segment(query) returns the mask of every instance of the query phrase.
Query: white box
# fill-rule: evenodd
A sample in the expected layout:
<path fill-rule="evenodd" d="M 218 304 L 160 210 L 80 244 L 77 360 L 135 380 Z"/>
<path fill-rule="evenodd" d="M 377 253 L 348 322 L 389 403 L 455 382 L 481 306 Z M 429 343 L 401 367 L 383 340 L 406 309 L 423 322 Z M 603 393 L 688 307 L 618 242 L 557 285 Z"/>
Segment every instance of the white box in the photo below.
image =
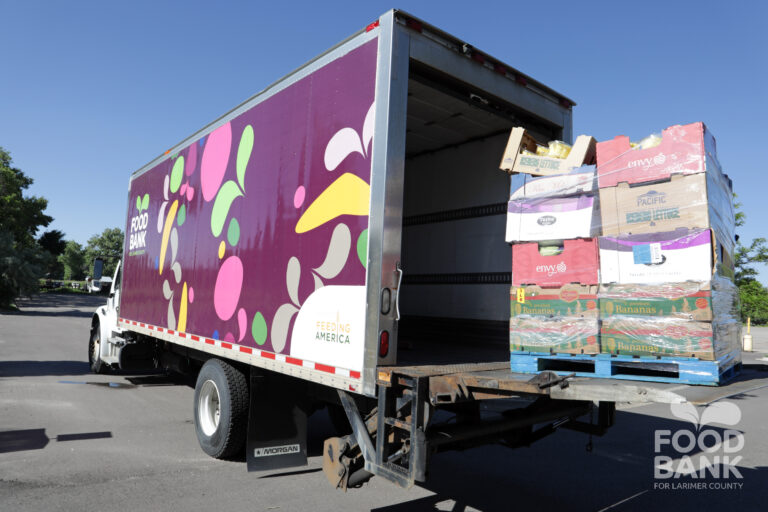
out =
<path fill-rule="evenodd" d="M 524 173 L 511 175 L 510 180 L 510 200 L 517 199 L 525 199 L 547 197 L 560 197 L 591 193 L 597 190 L 597 184 L 595 166 L 582 166 L 564 174 L 539 177 Z"/>
<path fill-rule="evenodd" d="M 506 236 L 506 242 L 558 240 L 578 238 L 589 238 L 599 234 L 600 213 L 597 204 L 597 197 L 592 195 L 580 195 L 572 197 L 511 200 L 508 205 Z"/>
<path fill-rule="evenodd" d="M 709 281 L 713 275 L 713 263 L 712 234 L 710 229 L 689 229 L 684 228 L 673 231 L 619 236 L 604 236 L 599 238 L 599 247 L 601 283 L 656 283 L 692 281 Z"/>

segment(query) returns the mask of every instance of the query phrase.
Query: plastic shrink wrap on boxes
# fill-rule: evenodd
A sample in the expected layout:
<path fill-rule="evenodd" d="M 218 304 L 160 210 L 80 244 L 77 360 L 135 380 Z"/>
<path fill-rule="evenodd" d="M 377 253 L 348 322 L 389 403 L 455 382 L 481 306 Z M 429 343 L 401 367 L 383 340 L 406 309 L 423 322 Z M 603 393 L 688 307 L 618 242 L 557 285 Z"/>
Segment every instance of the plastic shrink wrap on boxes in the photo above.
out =
<path fill-rule="evenodd" d="M 740 362 L 740 340 L 741 326 L 740 322 L 711 323 L 691 321 L 673 317 L 615 316 L 601 319 L 601 352 L 619 355 L 662 356 L 693 357 L 704 360 L 714 360 L 726 357 L 733 362 Z"/>
<path fill-rule="evenodd" d="M 627 136 L 618 136 L 611 140 L 598 143 L 596 147 L 596 157 L 598 169 L 599 188 L 612 187 L 622 182 L 633 184 L 667 179 L 676 174 L 684 175 L 700 173 L 711 170 L 721 173 L 719 162 L 717 158 L 715 139 L 703 123 L 697 122 L 685 125 L 674 125 L 663 130 L 661 136 L 653 135 L 644 139 L 637 144 L 632 144 Z"/>
<path fill-rule="evenodd" d="M 587 354 L 599 352 L 598 338 L 599 334 L 599 312 L 597 300 L 597 286 L 570 284 L 559 287 L 545 288 L 534 285 L 511 288 L 510 350 L 514 352 L 520 351 Z"/>
<path fill-rule="evenodd" d="M 560 316 L 548 317 L 529 315 L 518 315 L 512 317 L 510 323 L 510 351 L 515 352 L 523 351 L 529 352 L 588 354 L 595 354 L 600 352 L 598 341 L 599 331 L 599 320 L 595 317 L 564 317 Z"/>
<path fill-rule="evenodd" d="M 619 236 L 669 232 L 682 228 L 712 229 L 714 234 L 712 243 L 725 276 L 733 277 L 727 273 L 732 266 L 735 247 L 735 211 L 733 205 L 731 180 L 723 173 L 717 157 L 715 139 L 702 122 L 685 125 L 676 125 L 665 129 L 660 137 L 653 136 L 633 146 L 625 135 L 597 144 L 597 177 L 599 192 L 602 236 Z"/>
<path fill-rule="evenodd" d="M 601 313 L 601 352 L 622 355 L 695 357 L 704 360 L 720 360 L 720 369 L 725 369 L 741 360 L 740 353 L 741 326 L 739 312 L 738 288 L 728 279 L 715 275 L 711 281 L 652 284 L 617 284 L 601 285 L 598 294 Z"/>
<path fill-rule="evenodd" d="M 717 158 L 714 138 L 702 123 L 673 126 L 633 144 L 625 136 L 597 144 L 596 169 L 586 166 L 539 172 L 524 169 L 522 157 L 537 149 L 519 144 L 520 156 L 507 161 L 507 170 L 527 172 L 511 176 L 506 239 L 513 244 L 510 338 L 512 350 L 537 352 L 602 353 L 631 356 L 693 357 L 716 362 L 721 371 L 740 360 L 740 320 L 737 289 L 731 280 L 734 275 L 735 223 L 731 180 L 723 174 Z M 599 336 L 594 334 L 594 313 L 580 300 L 563 301 L 560 291 L 574 285 L 588 286 L 600 283 L 597 303 Z"/>
<path fill-rule="evenodd" d="M 739 318 L 739 304 L 738 287 L 728 279 L 716 275 L 711 281 L 698 282 L 694 281 L 652 284 L 604 284 L 600 286 L 598 295 L 600 308 L 600 317 L 605 318 L 616 316 L 667 317 L 673 317 L 686 320 L 715 322 L 720 323 L 735 321 Z"/>

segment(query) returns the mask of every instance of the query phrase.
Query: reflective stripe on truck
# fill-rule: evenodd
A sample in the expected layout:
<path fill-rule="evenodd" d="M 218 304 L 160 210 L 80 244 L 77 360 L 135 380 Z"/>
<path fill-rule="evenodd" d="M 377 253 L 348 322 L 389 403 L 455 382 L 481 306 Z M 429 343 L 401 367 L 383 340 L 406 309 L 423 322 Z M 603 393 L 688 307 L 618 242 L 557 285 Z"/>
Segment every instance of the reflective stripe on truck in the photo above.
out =
<path fill-rule="evenodd" d="M 119 317 L 118 322 L 125 328 L 136 332 L 219 356 L 244 362 L 256 366 L 286 374 L 300 377 L 312 381 L 355 392 L 360 392 L 361 372 L 305 360 L 252 347 L 249 347 L 184 332 L 178 332 L 162 327 L 126 319 Z"/>

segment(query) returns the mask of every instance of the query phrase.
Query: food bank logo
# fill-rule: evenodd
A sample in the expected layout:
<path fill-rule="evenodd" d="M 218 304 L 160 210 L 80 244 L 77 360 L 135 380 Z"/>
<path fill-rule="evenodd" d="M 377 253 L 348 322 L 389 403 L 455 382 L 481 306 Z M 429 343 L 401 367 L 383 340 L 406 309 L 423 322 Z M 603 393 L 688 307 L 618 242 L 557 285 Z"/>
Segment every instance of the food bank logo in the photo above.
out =
<path fill-rule="evenodd" d="M 717 402 L 703 409 L 700 413 L 691 403 L 671 404 L 671 412 L 675 417 L 692 422 L 693 429 L 682 428 L 674 432 L 668 429 L 655 430 L 654 441 L 654 478 L 665 482 L 655 482 L 654 489 L 704 489 L 741 488 L 742 483 L 711 482 L 711 479 L 744 478 L 737 467 L 743 457 L 737 454 L 744 448 L 744 436 L 741 431 L 733 429 L 715 429 L 706 427 L 714 423 L 733 427 L 741 420 L 741 411 L 736 404 L 728 402 Z M 695 480 L 708 479 L 708 482 L 675 482 L 683 477 L 688 477 Z M 671 449 L 678 454 L 677 458 L 667 455 L 661 455 L 662 451 Z"/>
<path fill-rule="evenodd" d="M 550 277 L 556 274 L 561 273 L 565 273 L 567 270 L 567 266 L 562 260 L 559 264 L 545 265 L 539 265 L 535 268 L 537 273 L 546 273 Z"/>
<path fill-rule="evenodd" d="M 148 193 L 143 196 L 137 196 L 135 203 L 137 213 L 131 218 L 131 222 L 129 242 L 129 251 L 144 249 L 146 246 L 146 232 L 148 224 L 148 211 L 150 197 Z"/>

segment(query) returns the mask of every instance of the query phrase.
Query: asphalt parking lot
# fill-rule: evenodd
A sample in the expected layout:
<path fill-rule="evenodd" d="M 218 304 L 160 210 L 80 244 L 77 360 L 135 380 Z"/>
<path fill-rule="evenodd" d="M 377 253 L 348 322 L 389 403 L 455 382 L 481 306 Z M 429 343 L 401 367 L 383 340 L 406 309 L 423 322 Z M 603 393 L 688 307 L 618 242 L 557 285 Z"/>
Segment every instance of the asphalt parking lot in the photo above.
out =
<path fill-rule="evenodd" d="M 91 312 L 104 299 L 80 295 L 39 295 L 21 303 L 21 313 L 0 313 L 0 510 L 76 510 L 80 511 L 143 510 L 281 510 L 369 510 L 390 512 L 412 510 L 702 510 L 763 510 L 768 496 L 768 388 L 756 389 L 716 402 L 727 407 L 693 409 L 686 418 L 663 404 L 620 406 L 615 425 L 604 437 L 592 439 L 592 451 L 586 449 L 589 439 L 583 434 L 564 430 L 528 448 L 512 450 L 497 445 L 434 456 L 427 483 L 406 491 L 376 477 L 362 488 L 345 493 L 331 489 L 321 470 L 321 443 L 334 432 L 324 411 L 310 418 L 310 459 L 307 467 L 270 473 L 247 473 L 244 462 L 211 460 L 199 449 L 192 424 L 192 389 L 188 380 L 154 375 L 90 375 L 87 361 L 87 339 Z M 756 352 L 744 356 L 754 382 L 768 367 L 760 358 L 768 353 L 768 328 L 753 329 Z M 709 429 L 703 450 L 674 451 L 673 439 L 678 432 L 676 447 L 684 447 L 687 439 L 696 439 Z"/>

